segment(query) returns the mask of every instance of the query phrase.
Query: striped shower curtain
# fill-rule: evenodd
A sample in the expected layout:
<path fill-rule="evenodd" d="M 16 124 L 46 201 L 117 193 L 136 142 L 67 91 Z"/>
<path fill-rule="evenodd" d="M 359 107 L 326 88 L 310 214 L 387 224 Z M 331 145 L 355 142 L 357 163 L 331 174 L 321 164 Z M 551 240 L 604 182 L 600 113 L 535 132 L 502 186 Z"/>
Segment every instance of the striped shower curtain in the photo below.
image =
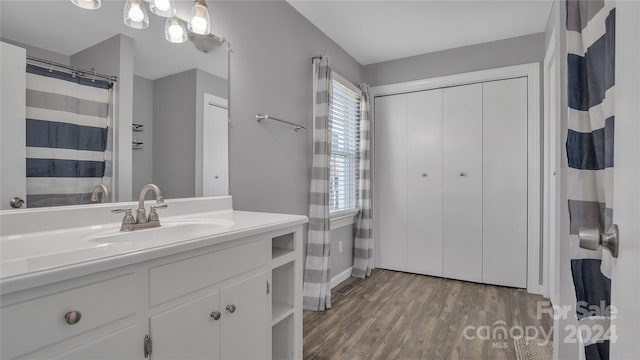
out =
<path fill-rule="evenodd" d="M 583 332 L 582 339 L 587 360 L 609 360 L 609 343 L 611 275 L 611 252 L 601 249 L 594 251 L 579 248 L 578 229 L 582 227 L 598 228 L 602 233 L 612 226 L 614 123 L 615 9 L 615 2 L 598 0 L 567 0 L 568 84 L 569 115 L 566 149 L 568 158 L 568 189 L 570 220 L 570 234 L 572 254 L 571 266 L 577 301 L 577 316 Z"/>
<path fill-rule="evenodd" d="M 305 310 L 323 311 L 331 308 L 330 271 L 330 234 L 329 201 L 329 181 L 330 167 L 329 150 L 331 146 L 331 138 L 329 134 L 329 114 L 332 89 L 332 72 L 329 66 L 327 56 L 313 59 L 313 152 L 308 233 L 308 242 L 304 275 L 303 300 L 303 306 Z"/>
<path fill-rule="evenodd" d="M 373 268 L 373 238 L 372 207 L 370 153 L 370 142 L 371 130 L 369 87 L 365 84 L 361 84 L 360 88 L 362 92 L 360 126 L 359 135 L 358 198 L 358 206 L 359 210 L 354 243 L 354 263 L 352 276 L 360 278 L 364 278 L 370 275 Z"/>
<path fill-rule="evenodd" d="M 26 155 L 27 207 L 35 207 L 69 205 L 90 203 L 91 191 L 97 184 L 105 184 L 109 189 L 111 185 L 111 121 L 112 87 L 108 82 L 91 79 L 28 64 L 27 68 L 26 81 Z"/>

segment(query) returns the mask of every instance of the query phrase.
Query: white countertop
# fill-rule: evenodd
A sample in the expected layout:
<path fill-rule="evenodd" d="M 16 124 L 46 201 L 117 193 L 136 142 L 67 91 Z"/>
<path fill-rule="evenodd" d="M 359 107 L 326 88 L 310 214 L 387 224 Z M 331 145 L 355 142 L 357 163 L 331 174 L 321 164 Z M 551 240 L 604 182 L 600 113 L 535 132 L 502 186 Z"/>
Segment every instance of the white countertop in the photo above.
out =
<path fill-rule="evenodd" d="M 88 274 L 133 264 L 173 254 L 200 248 L 287 227 L 303 224 L 308 221 L 307 216 L 227 210 L 183 214 L 173 216 L 159 216 L 162 227 L 125 233 L 120 233 L 120 217 L 107 217 L 110 223 L 16 234 L 3 235 L 0 239 L 0 293 L 4 294 Z M 118 238 L 108 238 L 117 234 Z"/>

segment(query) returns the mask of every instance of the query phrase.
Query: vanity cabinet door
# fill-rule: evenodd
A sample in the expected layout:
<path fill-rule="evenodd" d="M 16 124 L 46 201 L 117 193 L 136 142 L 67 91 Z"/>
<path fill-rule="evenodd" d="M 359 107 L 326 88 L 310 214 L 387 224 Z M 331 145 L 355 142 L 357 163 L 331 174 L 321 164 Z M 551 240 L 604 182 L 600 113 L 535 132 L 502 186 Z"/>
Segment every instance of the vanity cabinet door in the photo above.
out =
<path fill-rule="evenodd" d="M 223 313 L 221 340 L 222 344 L 222 359 L 265 359 L 268 352 L 267 342 L 269 327 L 267 315 L 268 310 L 267 305 L 268 296 L 266 290 L 267 275 L 263 272 L 253 277 L 230 286 L 222 290 L 221 294 Z"/>
<path fill-rule="evenodd" d="M 175 307 L 151 317 L 150 322 L 150 332 L 153 343 L 152 360 L 169 359 L 220 359 L 220 326 L 224 313 L 220 306 L 220 293 L 216 291 L 209 294 Z"/>

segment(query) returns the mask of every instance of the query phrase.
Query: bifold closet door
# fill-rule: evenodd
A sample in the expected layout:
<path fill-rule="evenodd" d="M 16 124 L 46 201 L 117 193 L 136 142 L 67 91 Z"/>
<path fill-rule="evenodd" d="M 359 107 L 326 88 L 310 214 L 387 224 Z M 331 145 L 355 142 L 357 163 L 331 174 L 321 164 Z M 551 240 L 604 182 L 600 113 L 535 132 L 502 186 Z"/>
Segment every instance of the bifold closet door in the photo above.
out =
<path fill-rule="evenodd" d="M 402 94 L 375 98 L 375 183 L 374 188 L 375 194 L 377 227 L 380 249 L 381 268 L 406 271 L 407 259 L 407 101 L 407 95 Z"/>
<path fill-rule="evenodd" d="M 527 172 L 528 168 L 527 143 L 527 78 L 517 78 L 483 83 L 483 169 L 483 254 L 484 258 L 483 273 L 483 282 L 493 284 L 526 288 L 527 268 Z"/>
<path fill-rule="evenodd" d="M 443 89 L 443 254 L 443 277 L 478 282 L 482 282 L 482 243 L 483 239 L 482 222 L 482 174 L 483 168 L 482 145 L 483 124 L 482 113 L 482 83 L 448 88 Z"/>
<path fill-rule="evenodd" d="M 407 143 L 408 150 L 407 157 L 408 168 L 407 177 L 407 215 L 408 219 L 407 236 L 407 271 L 422 274 L 442 276 L 442 89 L 437 89 L 408 94 Z"/>

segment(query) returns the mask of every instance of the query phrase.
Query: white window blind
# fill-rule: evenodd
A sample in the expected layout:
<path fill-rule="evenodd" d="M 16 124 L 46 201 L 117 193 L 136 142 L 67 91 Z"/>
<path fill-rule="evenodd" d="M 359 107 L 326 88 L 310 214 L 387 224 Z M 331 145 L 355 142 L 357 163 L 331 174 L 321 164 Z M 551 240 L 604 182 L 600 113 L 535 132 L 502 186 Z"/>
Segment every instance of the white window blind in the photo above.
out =
<path fill-rule="evenodd" d="M 329 187 L 330 211 L 333 212 L 356 208 L 356 196 L 358 157 L 359 121 L 360 117 L 360 95 L 342 84 L 338 80 L 333 80 L 333 90 L 331 106 L 329 117 L 329 130 L 331 135 L 330 164 L 330 183 Z"/>

